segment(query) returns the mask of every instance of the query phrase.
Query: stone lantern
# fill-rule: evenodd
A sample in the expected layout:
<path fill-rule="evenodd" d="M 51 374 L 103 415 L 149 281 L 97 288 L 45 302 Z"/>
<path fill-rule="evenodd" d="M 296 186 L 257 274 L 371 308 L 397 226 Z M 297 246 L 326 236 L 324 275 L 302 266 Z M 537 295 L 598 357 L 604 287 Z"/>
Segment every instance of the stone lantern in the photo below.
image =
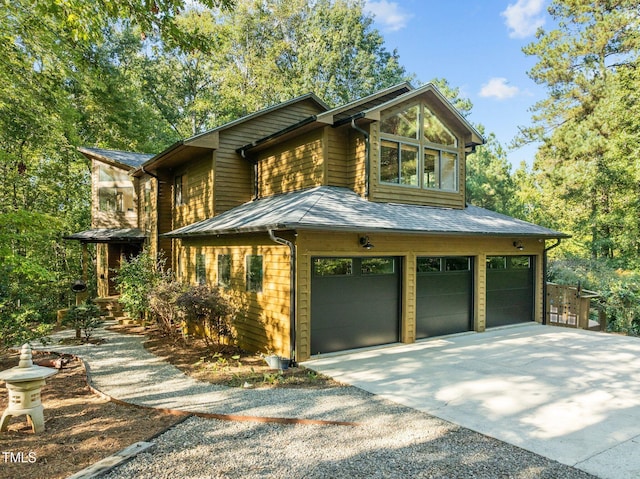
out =
<path fill-rule="evenodd" d="M 26 343 L 21 350 L 19 366 L 0 372 L 0 379 L 5 381 L 8 392 L 8 406 L 0 420 L 0 431 L 6 431 L 11 417 L 26 415 L 34 433 L 40 433 L 44 431 L 44 422 L 43 407 L 41 403 L 41 389 L 45 384 L 45 379 L 57 373 L 55 369 L 33 365 L 31 347 Z"/>

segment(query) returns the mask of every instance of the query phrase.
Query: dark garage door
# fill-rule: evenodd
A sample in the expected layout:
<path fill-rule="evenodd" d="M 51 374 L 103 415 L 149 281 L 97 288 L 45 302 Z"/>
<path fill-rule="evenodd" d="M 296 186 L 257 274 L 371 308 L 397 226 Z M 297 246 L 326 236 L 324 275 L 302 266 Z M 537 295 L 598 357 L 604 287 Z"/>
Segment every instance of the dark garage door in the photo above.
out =
<path fill-rule="evenodd" d="M 416 338 L 420 339 L 430 337 L 467 331 L 472 330 L 472 262 L 470 257 L 418 257 L 416 268 Z"/>
<path fill-rule="evenodd" d="M 489 256 L 487 260 L 487 287 L 486 310 L 486 327 L 494 327 L 533 321 L 534 293 L 534 257 L 526 256 Z"/>
<path fill-rule="evenodd" d="M 397 342 L 399 338 L 400 296 L 400 261 L 394 257 L 361 258 L 357 257 L 343 258 L 329 258 L 317 257 L 312 259 L 311 312 L 311 355 Z"/>

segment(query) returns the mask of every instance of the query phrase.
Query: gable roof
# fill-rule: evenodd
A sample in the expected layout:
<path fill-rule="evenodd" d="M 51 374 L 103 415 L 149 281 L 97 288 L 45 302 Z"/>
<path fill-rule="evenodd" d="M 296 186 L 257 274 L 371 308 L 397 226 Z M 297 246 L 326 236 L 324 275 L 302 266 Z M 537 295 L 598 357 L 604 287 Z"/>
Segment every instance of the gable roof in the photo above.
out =
<path fill-rule="evenodd" d="M 272 230 L 300 230 L 307 229 L 362 232 L 409 233 L 417 234 L 446 235 L 526 236 L 541 238 L 564 238 L 568 235 L 471 205 L 463 210 L 401 204 L 381 203 L 368 201 L 349 189 L 336 187 L 321 186 L 313 188 L 261 199 L 246 203 L 215 217 L 177 229 L 162 236 L 178 238 L 267 231 Z"/>
<path fill-rule="evenodd" d="M 186 139 L 178 141 L 151 158 L 141 166 L 139 170 L 135 172 L 135 177 L 140 175 L 146 170 L 155 170 L 159 165 L 167 166 L 170 162 L 179 161 L 189 157 L 193 154 L 203 153 L 210 150 L 219 148 L 219 134 L 223 131 L 256 118 L 304 101 L 310 101 L 315 104 L 318 110 L 322 112 L 328 109 L 327 105 L 313 93 L 308 93 L 247 115 Z"/>
<path fill-rule="evenodd" d="M 94 159 L 120 167 L 126 167 L 126 169 L 131 170 L 137 168 L 145 162 L 152 158 L 152 154 L 135 153 L 118 150 L 111 150 L 98 148 L 78 147 L 77 150 L 88 158 L 90 159 Z"/>

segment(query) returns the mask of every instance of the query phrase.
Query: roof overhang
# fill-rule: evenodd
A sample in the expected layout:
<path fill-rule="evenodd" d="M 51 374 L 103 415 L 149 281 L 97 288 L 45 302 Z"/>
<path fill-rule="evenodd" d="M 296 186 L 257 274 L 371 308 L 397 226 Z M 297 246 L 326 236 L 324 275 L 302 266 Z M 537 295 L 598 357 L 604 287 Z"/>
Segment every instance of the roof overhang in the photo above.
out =
<path fill-rule="evenodd" d="M 101 229 L 92 229 L 64 236 L 63 239 L 68 240 L 77 240 L 83 243 L 143 243 L 147 236 L 140 230 L 136 228 L 103 228 Z"/>

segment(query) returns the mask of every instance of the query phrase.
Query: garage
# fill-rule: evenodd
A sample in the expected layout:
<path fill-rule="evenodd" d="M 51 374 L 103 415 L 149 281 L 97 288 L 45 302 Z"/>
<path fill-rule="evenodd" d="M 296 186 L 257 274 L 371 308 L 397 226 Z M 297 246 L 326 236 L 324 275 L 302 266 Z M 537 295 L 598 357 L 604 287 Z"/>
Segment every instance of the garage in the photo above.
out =
<path fill-rule="evenodd" d="M 416 263 L 416 338 L 420 339 L 468 331 L 473 328 L 473 286 L 472 261 L 470 257 L 462 256 L 458 257 L 418 257 Z"/>
<path fill-rule="evenodd" d="M 311 355 L 398 342 L 399 338 L 400 324 L 400 259 L 395 257 L 313 257 L 311 267 L 312 271 L 311 288 Z"/>
<path fill-rule="evenodd" d="M 534 257 L 528 256 L 487 256 L 487 265 L 486 327 L 494 327 L 533 321 L 534 301 Z"/>

